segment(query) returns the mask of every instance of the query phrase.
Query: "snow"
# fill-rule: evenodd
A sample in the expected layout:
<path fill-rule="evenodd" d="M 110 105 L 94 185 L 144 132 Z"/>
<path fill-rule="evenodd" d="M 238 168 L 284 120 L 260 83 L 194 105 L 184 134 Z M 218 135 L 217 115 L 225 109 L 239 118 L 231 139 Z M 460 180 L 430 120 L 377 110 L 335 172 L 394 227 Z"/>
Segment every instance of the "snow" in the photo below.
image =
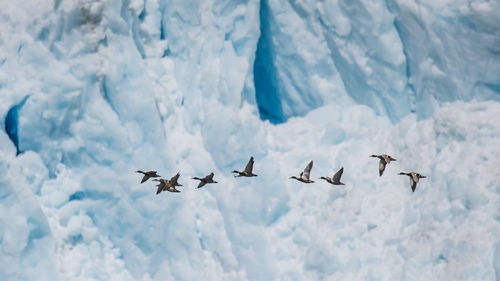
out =
<path fill-rule="evenodd" d="M 287 1 L 283 0 L 213 1 L 116 0 L 42 1 L 0 1 L 0 246 L 0 280 L 498 280 L 500 275 L 499 205 L 500 199 L 500 108 L 499 3 L 494 1 Z M 166 178 L 180 171 L 181 193 L 162 193 L 156 197 L 153 182 L 141 183 L 136 170 L 156 170 Z M 243 168 L 250 156 L 255 156 L 255 178 L 234 178 L 229 171 Z M 306 185 L 288 178 L 297 174 L 313 159 L 312 184 Z M 377 160 L 368 155 L 386 153 L 399 160 L 389 163 L 383 176 L 379 178 Z M 330 175 L 344 166 L 343 187 L 332 186 L 316 178 Z M 213 171 L 218 182 L 198 190 L 192 176 L 204 176 Z M 412 194 L 407 177 L 396 173 L 415 171 L 425 175 Z"/>

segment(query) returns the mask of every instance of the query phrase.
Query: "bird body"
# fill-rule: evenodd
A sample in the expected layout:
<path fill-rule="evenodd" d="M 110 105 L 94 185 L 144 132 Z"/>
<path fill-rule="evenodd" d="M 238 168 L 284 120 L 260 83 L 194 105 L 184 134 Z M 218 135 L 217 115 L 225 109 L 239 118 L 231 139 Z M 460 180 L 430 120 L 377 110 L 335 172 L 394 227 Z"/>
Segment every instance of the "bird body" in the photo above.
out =
<path fill-rule="evenodd" d="M 253 173 L 254 158 L 252 156 L 246 166 L 244 171 L 239 171 L 235 170 L 231 172 L 235 173 L 239 174 L 234 176 L 236 177 L 253 177 L 258 175 L 254 174 Z"/>
<path fill-rule="evenodd" d="M 166 186 L 167 185 L 169 184 L 168 180 L 164 179 L 153 179 L 153 181 L 157 181 L 160 183 L 156 185 L 158 187 L 157 190 L 156 194 L 158 194 L 162 192 Z"/>
<path fill-rule="evenodd" d="M 148 180 L 150 178 L 160 177 L 160 175 L 158 175 L 156 171 L 151 171 L 143 172 L 145 171 L 138 170 L 137 173 L 141 173 L 144 174 L 144 175 L 141 181 L 141 184 Z"/>
<path fill-rule="evenodd" d="M 309 164 L 306 167 L 303 172 L 301 172 L 299 177 L 292 176 L 289 178 L 294 179 L 306 183 L 312 183 L 315 181 L 310 180 L 310 173 L 313 166 L 313 161 L 311 160 Z"/>
<path fill-rule="evenodd" d="M 320 179 L 324 179 L 325 180 L 329 183 L 335 185 L 345 185 L 344 183 L 340 182 L 341 177 L 343 172 L 343 167 L 335 173 L 332 178 L 328 177 L 320 177 Z"/>
<path fill-rule="evenodd" d="M 213 180 L 214 174 L 215 173 L 212 173 L 203 178 L 195 177 L 193 177 L 193 179 L 198 180 L 200 180 L 200 182 L 197 188 L 200 188 L 209 183 L 217 183 L 217 181 Z"/>
<path fill-rule="evenodd" d="M 176 189 L 174 183 L 169 180 L 163 179 L 153 179 L 153 181 L 157 181 L 160 182 L 157 186 L 156 184 L 157 188 L 158 186 L 156 194 L 158 194 L 162 192 L 163 191 L 176 192 L 180 192 L 180 191 Z"/>
<path fill-rule="evenodd" d="M 414 172 L 407 173 L 403 172 L 400 172 L 399 175 L 406 175 L 410 177 L 410 183 L 412 191 L 413 192 L 414 192 L 416 188 L 416 184 L 418 183 L 420 178 L 426 178 L 426 176 L 424 176 L 418 173 Z"/>
<path fill-rule="evenodd" d="M 369 157 L 375 157 L 380 159 L 379 164 L 379 176 L 382 176 L 386 166 L 388 164 L 392 161 L 396 161 L 396 159 L 386 154 L 381 154 L 383 155 L 372 155 Z"/>

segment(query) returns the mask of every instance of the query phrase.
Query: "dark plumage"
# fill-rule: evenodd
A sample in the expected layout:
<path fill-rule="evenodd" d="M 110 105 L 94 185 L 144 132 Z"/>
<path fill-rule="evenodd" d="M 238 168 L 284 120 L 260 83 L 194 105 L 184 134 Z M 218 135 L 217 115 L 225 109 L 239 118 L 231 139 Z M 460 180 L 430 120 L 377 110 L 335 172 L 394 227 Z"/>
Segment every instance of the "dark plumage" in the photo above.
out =
<path fill-rule="evenodd" d="M 193 177 L 193 179 L 198 180 L 200 180 L 200 182 L 197 188 L 200 188 L 209 183 L 217 183 L 217 181 L 213 180 L 214 174 L 215 173 L 210 173 L 210 174 L 203 178 Z"/>
<path fill-rule="evenodd" d="M 299 177 L 292 176 L 289 178 L 295 179 L 302 182 L 307 183 L 312 183 L 315 181 L 310 180 L 310 173 L 313 166 L 313 161 L 311 160 L 309 164 L 306 167 L 303 172 L 301 172 Z"/>
<path fill-rule="evenodd" d="M 386 164 L 388 164 L 392 161 L 396 161 L 396 159 L 395 159 L 390 156 L 386 154 L 381 154 L 383 155 L 372 155 L 369 157 L 375 157 L 380 159 L 379 164 L 379 176 L 382 176 L 386 166 Z"/>
<path fill-rule="evenodd" d="M 252 173 L 254 163 L 254 159 L 252 156 L 246 166 L 244 171 L 240 171 L 242 172 L 235 170 L 231 172 L 235 173 L 239 174 L 234 176 L 236 177 L 253 177 L 258 175 Z"/>
<path fill-rule="evenodd" d="M 144 175 L 141 181 L 141 184 L 148 180 L 150 178 L 160 177 L 160 175 L 158 175 L 156 171 L 151 171 L 143 172 L 145 171 L 138 170 L 137 173 L 141 173 L 144 174 Z"/>
<path fill-rule="evenodd" d="M 156 194 L 158 194 L 162 192 L 163 191 L 175 192 L 179 192 L 181 191 L 177 190 L 171 181 L 164 179 L 153 179 L 153 181 L 157 181 L 160 182 L 157 186 L 156 184 L 157 188 L 158 186 Z"/>
<path fill-rule="evenodd" d="M 426 178 L 426 176 L 424 176 L 418 173 L 412 172 L 408 173 L 400 172 L 399 175 L 406 175 L 410 177 L 410 183 L 412 191 L 413 192 L 414 192 L 416 188 L 416 184 L 418 183 L 420 178 Z"/>
<path fill-rule="evenodd" d="M 182 186 L 182 184 L 180 184 L 179 185 L 178 180 L 180 176 L 180 173 L 177 173 L 176 175 L 172 177 L 169 181 L 171 185 L 171 186 L 175 187 L 176 186 Z"/>
<path fill-rule="evenodd" d="M 153 181 L 156 181 L 161 182 L 155 186 L 159 187 L 157 189 L 156 195 L 157 194 L 161 193 L 164 189 L 169 183 L 169 181 L 165 179 L 153 179 Z"/>
<path fill-rule="evenodd" d="M 341 177 L 343 173 L 343 167 L 335 173 L 332 178 L 326 177 L 320 177 L 320 179 L 324 179 L 325 180 L 329 183 L 335 185 L 345 185 L 344 183 L 340 182 Z"/>

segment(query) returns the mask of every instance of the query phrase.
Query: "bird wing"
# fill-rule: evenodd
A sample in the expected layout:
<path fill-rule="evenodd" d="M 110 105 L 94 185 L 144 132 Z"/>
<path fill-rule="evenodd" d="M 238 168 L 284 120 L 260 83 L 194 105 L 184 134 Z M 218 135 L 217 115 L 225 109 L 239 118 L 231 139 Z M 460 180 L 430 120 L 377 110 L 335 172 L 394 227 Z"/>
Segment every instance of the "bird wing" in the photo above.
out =
<path fill-rule="evenodd" d="M 206 178 L 207 180 L 212 179 L 213 179 L 214 175 L 214 173 L 209 174 Z"/>
<path fill-rule="evenodd" d="M 158 186 L 158 188 L 156 194 L 159 194 L 163 189 L 163 185 L 161 184 L 156 185 Z"/>
<path fill-rule="evenodd" d="M 413 192 L 415 191 L 417 182 L 416 183 L 411 175 L 410 180 L 410 181 L 412 192 Z"/>
<path fill-rule="evenodd" d="M 382 176 L 385 169 L 387 163 L 382 158 L 379 162 L 379 175 Z"/>
<path fill-rule="evenodd" d="M 343 167 L 335 173 L 332 178 L 333 182 L 340 182 L 341 177 L 343 173 Z"/>
<path fill-rule="evenodd" d="M 178 178 L 180 177 L 180 173 L 178 173 L 170 179 L 170 182 L 175 183 L 177 183 Z"/>
<path fill-rule="evenodd" d="M 309 179 L 311 170 L 313 166 L 313 161 L 311 161 L 306 167 L 301 175 L 301 177 L 303 176 L 308 179 Z"/>
<path fill-rule="evenodd" d="M 250 174 L 251 174 L 253 169 L 254 159 L 252 156 L 246 166 L 244 171 Z"/>
<path fill-rule="evenodd" d="M 142 183 L 143 183 L 149 179 L 150 177 L 146 174 L 145 174 L 142 179 L 141 182 Z"/>
<path fill-rule="evenodd" d="M 204 186 L 205 184 L 206 186 L 206 182 L 202 181 L 200 181 L 199 186 L 198 184 L 197 188 L 200 188 Z"/>

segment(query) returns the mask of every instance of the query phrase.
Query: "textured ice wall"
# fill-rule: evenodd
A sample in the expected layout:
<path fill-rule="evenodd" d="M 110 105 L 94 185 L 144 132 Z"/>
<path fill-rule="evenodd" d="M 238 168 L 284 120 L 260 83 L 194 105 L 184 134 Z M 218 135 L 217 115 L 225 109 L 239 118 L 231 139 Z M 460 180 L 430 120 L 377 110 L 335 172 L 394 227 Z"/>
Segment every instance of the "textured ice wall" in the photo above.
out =
<path fill-rule="evenodd" d="M 302 116 L 311 109 L 327 103 L 346 104 L 351 98 L 354 102 L 367 105 L 394 121 L 411 112 L 416 112 L 419 117 L 428 117 L 442 102 L 473 99 L 486 100 L 499 100 L 500 47 L 500 17 L 497 12 L 500 7 L 499 1 L 362 1 L 314 1 L 261 0 L 261 34 L 254 71 L 257 101 L 263 118 L 280 122 L 291 116 Z M 259 73 L 273 78 L 267 83 L 260 83 Z M 257 71 L 259 66 L 268 72 Z"/>
<path fill-rule="evenodd" d="M 497 2 L 443 2 L 442 6 L 409 2 L 266 2 L 268 19 L 259 18 L 264 7 L 260 1 L 3 1 L 0 18 L 0 124 L 17 125 L 19 151 L 26 151 L 16 158 L 16 148 L 6 133 L 1 132 L 1 280 L 498 280 L 500 249 L 498 240 L 499 160 L 498 102 L 456 102 L 439 109 L 440 101 L 475 98 L 498 99 Z M 261 121 L 269 104 L 254 89 L 257 62 L 273 72 L 278 83 L 272 94 L 283 108 L 268 110 L 278 121 L 305 114 L 277 127 Z M 186 190 L 177 195 L 154 196 L 153 184 L 140 184 L 135 169 L 156 169 L 166 177 L 180 170 Z M 344 190 L 321 183 L 304 186 L 287 178 L 315 159 L 313 177 L 330 174 L 343 165 L 348 186 Z M 420 48 L 405 46 L 405 41 L 433 33 L 436 22 L 449 29 L 472 30 L 478 37 L 464 45 L 457 36 L 435 36 Z M 456 52 L 442 76 L 433 71 L 433 62 L 421 66 L 426 54 L 444 43 Z M 385 177 L 377 178 L 377 161 L 367 157 L 370 153 L 393 153 L 399 161 L 389 165 Z M 252 154 L 256 157 L 256 179 L 235 179 L 227 171 L 242 167 Z M 196 191 L 188 177 L 214 171 L 220 184 Z M 394 175 L 401 170 L 418 170 L 429 177 L 420 183 L 416 193 L 410 193 L 408 179 Z M 441 97 L 442 92 L 417 90 L 449 79 L 463 86 Z M 18 112 L 17 124 L 7 122 L 8 111 L 30 96 Z M 452 20 L 466 14 L 475 24 L 464 28 Z M 259 52 L 260 39 L 273 46 L 273 53 Z M 450 23 L 441 20 L 442 12 L 452 11 Z M 267 35 L 262 37 L 262 22 L 267 19 Z M 488 75 L 478 72 L 487 61 Z M 479 81 L 474 94 L 466 88 Z M 438 111 L 430 120 L 416 120 Z"/>

